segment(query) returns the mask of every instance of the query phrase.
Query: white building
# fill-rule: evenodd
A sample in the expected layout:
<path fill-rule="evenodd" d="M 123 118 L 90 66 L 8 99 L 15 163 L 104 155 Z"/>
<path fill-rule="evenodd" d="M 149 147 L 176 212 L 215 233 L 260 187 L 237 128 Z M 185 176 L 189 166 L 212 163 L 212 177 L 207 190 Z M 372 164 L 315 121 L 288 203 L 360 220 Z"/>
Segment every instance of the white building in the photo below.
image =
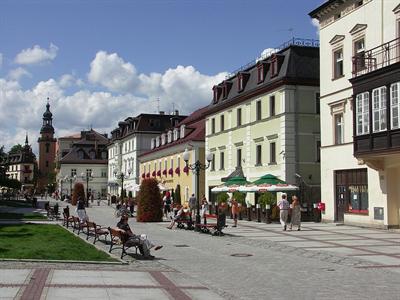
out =
<path fill-rule="evenodd" d="M 79 182 L 83 183 L 86 192 L 94 195 L 95 199 L 106 197 L 107 189 L 107 145 L 109 141 L 106 134 L 101 134 L 92 129 L 88 131 L 83 131 L 77 135 L 59 138 L 57 142 L 57 164 L 58 170 L 57 179 L 60 195 L 71 195 L 75 182 Z"/>
<path fill-rule="evenodd" d="M 187 116 L 180 116 L 176 110 L 174 115 L 166 115 L 162 112 L 159 114 L 141 114 L 136 117 L 130 117 L 118 123 L 118 127 L 111 132 L 111 141 L 108 146 L 108 193 L 111 195 L 121 195 L 121 190 L 123 184 L 124 188 L 130 184 L 139 184 L 140 172 L 140 165 L 137 158 L 143 153 L 151 149 L 151 140 L 155 137 L 163 132 L 167 129 L 173 127 Z"/>
<path fill-rule="evenodd" d="M 322 202 L 326 202 L 326 210 L 322 220 L 377 227 L 400 227 L 400 187 L 397 182 L 400 172 L 400 143 L 399 110 L 400 68 L 399 59 L 400 49 L 399 45 L 400 27 L 400 0 L 328 0 L 309 14 L 320 22 L 321 131 L 321 188 Z"/>

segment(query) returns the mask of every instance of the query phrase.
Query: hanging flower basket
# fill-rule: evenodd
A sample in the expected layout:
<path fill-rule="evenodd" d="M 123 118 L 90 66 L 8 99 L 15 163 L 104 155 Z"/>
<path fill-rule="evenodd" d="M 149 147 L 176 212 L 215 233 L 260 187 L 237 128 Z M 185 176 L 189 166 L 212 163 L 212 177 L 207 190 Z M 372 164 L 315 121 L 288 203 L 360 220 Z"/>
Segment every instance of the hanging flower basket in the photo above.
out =
<path fill-rule="evenodd" d="M 185 172 L 188 176 L 189 170 L 188 166 L 185 166 L 183 170 L 183 172 Z"/>
<path fill-rule="evenodd" d="M 178 167 L 175 169 L 175 173 L 178 175 L 180 175 L 180 168 Z"/>
<path fill-rule="evenodd" d="M 150 178 L 150 173 L 149 171 L 146 175 L 147 178 Z"/>
<path fill-rule="evenodd" d="M 167 169 L 163 170 L 162 174 L 166 176 L 167 176 L 167 170 L 165 170 Z"/>
<path fill-rule="evenodd" d="M 152 173 L 152 177 L 156 177 L 156 171 L 153 171 Z"/>
<path fill-rule="evenodd" d="M 157 172 L 157 176 L 161 177 L 161 170 L 158 170 Z"/>
<path fill-rule="evenodd" d="M 168 174 L 171 176 L 173 176 L 173 169 L 171 168 L 168 170 Z"/>
<path fill-rule="evenodd" d="M 145 177 L 145 173 L 141 173 L 143 174 L 141 175 L 144 180 Z"/>

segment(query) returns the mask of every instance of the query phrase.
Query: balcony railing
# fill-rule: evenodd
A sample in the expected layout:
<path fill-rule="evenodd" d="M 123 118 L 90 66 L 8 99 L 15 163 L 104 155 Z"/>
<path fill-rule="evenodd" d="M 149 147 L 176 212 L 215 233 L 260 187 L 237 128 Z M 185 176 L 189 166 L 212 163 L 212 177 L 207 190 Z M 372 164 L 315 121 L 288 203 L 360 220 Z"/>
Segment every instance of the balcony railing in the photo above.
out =
<path fill-rule="evenodd" d="M 352 57 L 353 67 L 353 77 L 355 77 L 366 74 L 393 64 L 400 61 L 400 38 L 398 38 L 393 40 L 374 48 L 364 52 L 360 53 Z"/>

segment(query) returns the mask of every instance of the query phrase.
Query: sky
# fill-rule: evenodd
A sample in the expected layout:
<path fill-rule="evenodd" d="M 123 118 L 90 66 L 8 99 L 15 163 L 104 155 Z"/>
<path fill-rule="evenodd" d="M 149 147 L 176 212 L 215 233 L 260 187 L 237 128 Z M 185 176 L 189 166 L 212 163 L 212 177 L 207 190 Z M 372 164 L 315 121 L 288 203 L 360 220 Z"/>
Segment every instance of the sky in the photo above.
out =
<path fill-rule="evenodd" d="M 167 113 L 176 109 L 187 115 L 211 102 L 213 85 L 220 83 L 231 72 L 260 56 L 267 49 L 275 48 L 293 37 L 318 39 L 318 29 L 307 14 L 323 3 L 323 0 L 183 0 L 179 1 L 159 0 L 42 0 L 1 0 L 0 5 L 0 145 L 9 150 L 13 144 L 24 143 L 26 133 L 33 150 L 37 153 L 37 141 L 42 123 L 42 115 L 49 97 L 56 138 L 92 128 L 102 133 L 108 133 L 115 128 L 120 120 L 143 113 L 157 113 L 158 109 Z"/>

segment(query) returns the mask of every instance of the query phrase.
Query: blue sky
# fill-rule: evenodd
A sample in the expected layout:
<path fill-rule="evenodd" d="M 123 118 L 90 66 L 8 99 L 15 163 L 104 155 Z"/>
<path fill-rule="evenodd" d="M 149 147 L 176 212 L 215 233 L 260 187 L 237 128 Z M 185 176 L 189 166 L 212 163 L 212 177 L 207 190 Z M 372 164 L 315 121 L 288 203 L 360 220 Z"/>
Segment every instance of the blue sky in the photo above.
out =
<path fill-rule="evenodd" d="M 264 49 L 276 47 L 293 36 L 305 38 L 318 38 L 317 31 L 307 14 L 321 4 L 324 0 L 204 1 L 105 1 L 99 0 L 65 1 L 14 1 L 2 0 L 0 4 L 0 94 L 0 106 L 9 108 L 0 114 L 0 145 L 10 146 L 16 143 L 22 143 L 25 132 L 29 132 L 33 147 L 37 138 L 46 97 L 50 96 L 57 136 L 78 132 L 91 124 L 100 131 L 107 132 L 116 125 L 119 119 L 143 112 L 154 112 L 155 107 L 154 100 L 160 98 L 161 109 L 168 111 L 173 105 L 187 115 L 193 110 L 210 102 L 212 85 L 221 81 L 230 72 L 260 55 Z"/>

